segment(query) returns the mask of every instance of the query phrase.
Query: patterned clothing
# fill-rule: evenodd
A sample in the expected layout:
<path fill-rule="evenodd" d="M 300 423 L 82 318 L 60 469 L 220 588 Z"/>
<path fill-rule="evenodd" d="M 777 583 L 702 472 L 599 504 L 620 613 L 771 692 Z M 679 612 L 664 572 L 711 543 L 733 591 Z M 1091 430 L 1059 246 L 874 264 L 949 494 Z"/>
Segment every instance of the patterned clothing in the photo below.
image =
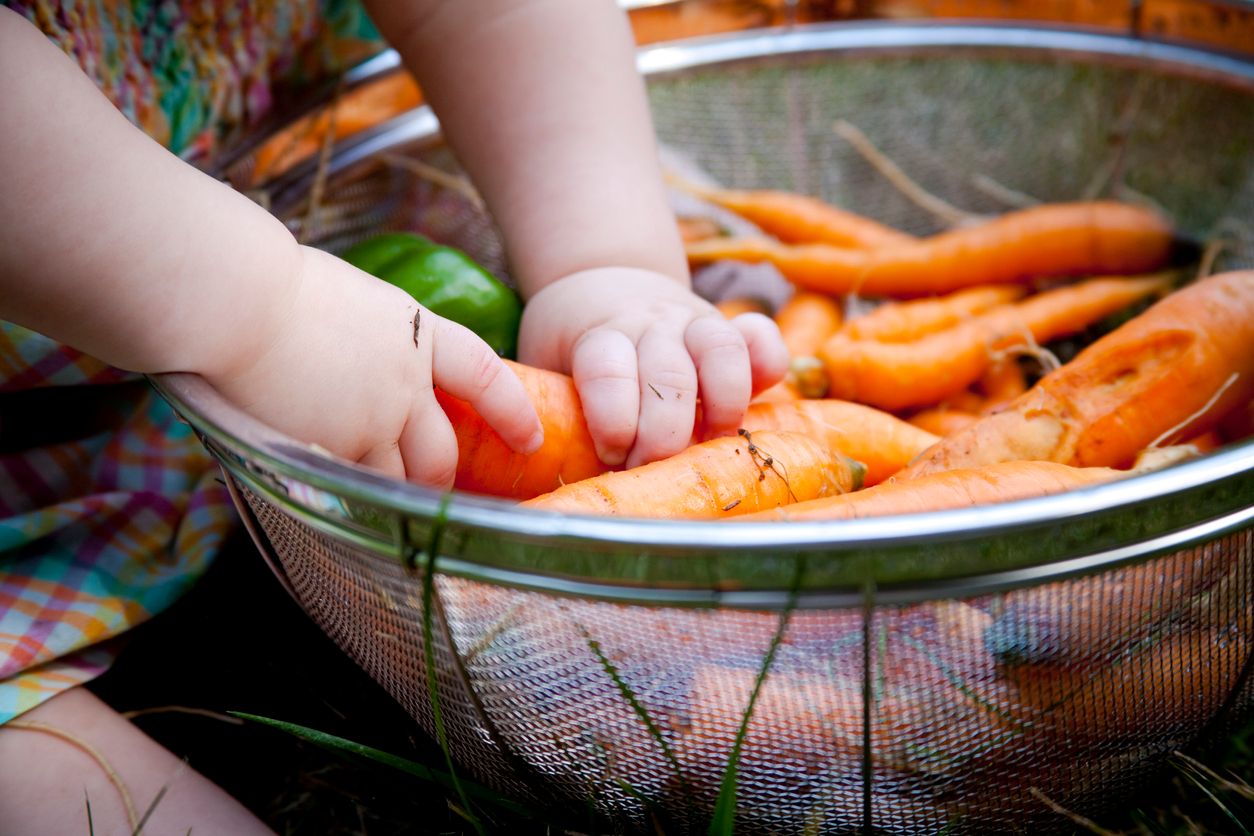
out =
<path fill-rule="evenodd" d="M 0 508 L 0 724 L 67 688 L 86 682 L 108 667 L 119 635 L 170 605 L 204 571 L 234 519 L 230 501 L 211 458 L 187 425 L 139 379 L 21 327 L 0 320 Z M 83 0 L 6 2 L 38 26 L 83 68 L 128 118 L 185 158 L 203 160 L 233 131 L 256 123 L 287 88 L 329 77 L 375 52 L 381 46 L 371 24 L 354 0 Z M 73 386 L 66 415 L 30 416 L 38 391 Z M 60 428 L 52 436 L 24 445 L 19 428 L 45 422 Z"/>

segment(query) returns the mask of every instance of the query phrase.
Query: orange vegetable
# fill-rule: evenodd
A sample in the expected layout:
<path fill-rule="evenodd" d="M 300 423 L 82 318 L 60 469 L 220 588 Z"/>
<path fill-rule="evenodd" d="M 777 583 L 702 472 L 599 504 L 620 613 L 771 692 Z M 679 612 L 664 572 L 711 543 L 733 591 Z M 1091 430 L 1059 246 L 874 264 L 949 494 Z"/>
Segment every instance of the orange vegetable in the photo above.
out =
<path fill-rule="evenodd" d="M 705 188 L 685 184 L 685 188 L 700 198 L 734 212 L 780 240 L 789 243 L 823 243 L 856 248 L 870 248 L 913 241 L 914 237 L 849 211 L 838 208 L 816 198 L 791 192 L 771 190 L 728 190 Z"/>
<path fill-rule="evenodd" d="M 332 141 L 338 141 L 418 106 L 423 100 L 414 78 L 407 73 L 397 73 L 385 77 L 343 95 L 332 107 L 301 119 L 267 141 L 255 152 L 251 182 L 256 184 L 275 176 L 317 152 L 329 131 L 334 131 Z M 334 109 L 334 123 L 330 111 Z"/>
<path fill-rule="evenodd" d="M 943 440 L 903 472 L 901 478 L 1016 459 L 1046 460 L 1082 466 L 1125 466 L 1147 447 L 1203 433 L 1254 396 L 1254 270 L 1221 274 L 1202 279 L 1168 296 L 1137 317 L 1091 344 L 1069 363 L 1043 377 L 1034 387 L 1002 410 Z"/>
<path fill-rule="evenodd" d="M 950 327 L 994 307 L 1013 302 L 1023 296 L 1027 289 L 1014 285 L 995 285 L 962 290 L 942 297 L 887 303 L 862 316 L 852 319 L 845 323 L 842 332 L 852 339 L 868 339 L 886 342 L 907 342 Z"/>
<path fill-rule="evenodd" d="M 1202 719 L 1214 714 L 1236 683 L 1250 650 L 1249 640 L 1238 630 L 1177 631 L 1091 670 L 1076 666 L 1028 665 L 1014 666 L 1006 671 L 1015 684 L 1011 710 L 1030 719 L 1037 730 L 1056 735 L 1073 743 L 1088 739 L 1106 745 L 1118 737 L 1142 742 L 1150 736 L 1161 738 L 1174 734 L 1195 732 Z"/>
<path fill-rule="evenodd" d="M 1133 566 L 1056 583 L 1010 591 L 1001 598 L 998 614 L 984 634 L 984 644 L 1000 664 L 1080 662 L 1109 663 L 1127 650 L 1153 638 L 1166 624 L 1179 622 L 1196 608 L 1200 596 L 1230 572 L 1239 569 L 1241 559 L 1237 549 L 1188 549 Z M 1238 607 L 1218 607 L 1219 612 L 1233 613 Z"/>
<path fill-rule="evenodd" d="M 505 361 L 523 383 L 537 409 L 544 431 L 544 442 L 540 450 L 530 455 L 513 452 L 467 403 L 436 389 L 437 399 L 448 416 L 457 436 L 459 452 L 455 489 L 516 499 L 527 499 L 552 490 L 563 484 L 578 481 L 609 470 L 597 457 L 573 381 L 569 376 L 512 362 Z"/>
<path fill-rule="evenodd" d="M 994 362 L 980 379 L 978 386 L 985 398 L 981 408 L 985 412 L 995 411 L 1026 392 L 1028 387 L 1024 373 L 1016 358 L 1012 356 L 1005 356 Z"/>
<path fill-rule="evenodd" d="M 786 379 L 758 393 L 753 399 L 751 403 L 770 403 L 791 402 L 798 401 L 802 396 L 793 383 Z"/>
<path fill-rule="evenodd" d="M 904 297 L 940 294 L 978 285 L 1020 283 L 1037 277 L 1143 273 L 1164 265 L 1174 241 L 1170 225 L 1158 215 L 1142 207 L 1106 202 L 1043 205 L 1013 212 L 982 225 L 952 230 L 927 239 L 862 250 L 819 244 L 790 246 L 763 239 L 729 238 L 698 242 L 687 246 L 689 260 L 697 264 L 716 260 L 769 261 L 799 287 L 834 294 L 852 293 Z"/>
<path fill-rule="evenodd" d="M 994 360 L 994 353 L 1030 339 L 1040 343 L 1076 332 L 1150 294 L 1167 287 L 1168 281 L 1163 276 L 1130 279 L 1114 278 L 1095 279 L 1035 295 L 1021 303 L 997 307 L 953 327 L 908 343 L 887 343 L 870 340 L 854 340 L 839 332 L 831 337 L 818 353 L 827 368 L 832 397 L 853 400 L 892 410 L 935 404 L 962 391 L 981 377 Z"/>
<path fill-rule="evenodd" d="M 719 236 L 723 232 L 718 224 L 711 219 L 698 217 L 688 218 L 682 217 L 677 219 L 677 223 L 681 238 L 684 243 L 689 243 Z"/>
<path fill-rule="evenodd" d="M 719 438 L 692 446 L 669 458 L 624 471 L 607 473 L 566 486 L 522 503 L 529 507 L 575 514 L 598 514 L 658 518 L 724 518 L 856 489 L 862 479 L 862 466 L 815 440 L 797 433 L 764 432 Z"/>
<path fill-rule="evenodd" d="M 979 419 L 979 416 L 971 412 L 946 406 L 941 406 L 923 410 L 909 417 L 907 422 L 939 437 L 947 436 L 965 428 Z"/>
<path fill-rule="evenodd" d="M 739 297 L 720 301 L 714 305 L 722 313 L 725 318 L 730 319 L 745 313 L 767 313 L 767 307 L 761 300 L 745 297 Z"/>
<path fill-rule="evenodd" d="M 792 358 L 813 356 L 823 342 L 840 327 L 843 315 L 840 303 L 832 297 L 821 294 L 799 292 L 780 308 L 774 318 Z"/>
<path fill-rule="evenodd" d="M 1109 468 L 1074 468 L 1049 462 L 1017 461 L 997 464 L 977 469 L 948 471 L 909 481 L 891 481 L 847 495 L 825 497 L 742 517 L 741 520 L 815 520 L 844 519 L 935 511 L 1016 500 L 1071 490 L 1116 479 L 1126 474 Z"/>
<path fill-rule="evenodd" d="M 938 440 L 937 436 L 913 426 L 887 413 L 858 404 L 835 400 L 802 400 L 786 403 L 751 403 L 741 424 L 749 430 L 795 431 L 807 435 L 865 465 L 864 486 L 878 484 L 902 468 Z"/>

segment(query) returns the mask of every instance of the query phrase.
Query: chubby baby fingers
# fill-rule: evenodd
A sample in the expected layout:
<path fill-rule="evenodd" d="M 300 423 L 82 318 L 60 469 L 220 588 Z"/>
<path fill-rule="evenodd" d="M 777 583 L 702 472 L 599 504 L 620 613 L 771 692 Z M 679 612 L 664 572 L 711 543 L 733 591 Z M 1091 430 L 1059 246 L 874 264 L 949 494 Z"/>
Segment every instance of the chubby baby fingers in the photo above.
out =
<path fill-rule="evenodd" d="M 435 386 L 452 396 L 469 403 L 515 452 L 528 454 L 537 451 L 543 442 L 543 430 L 534 405 L 520 380 L 483 340 L 466 328 L 422 309 L 415 321 L 415 341 L 420 344 L 425 339 L 431 339 L 431 378 Z"/>
<path fill-rule="evenodd" d="M 767 316 L 757 313 L 745 313 L 732 318 L 728 323 L 740 332 L 747 347 L 752 377 L 752 391 L 757 394 L 782 380 L 788 369 L 789 354 L 775 322 Z"/>
<path fill-rule="evenodd" d="M 732 433 L 737 429 L 750 400 L 752 383 L 749 352 L 742 332 L 727 321 L 718 316 L 704 316 L 693 320 L 688 326 L 684 336 L 686 347 L 696 367 L 701 395 L 704 437 L 715 437 Z"/>
<path fill-rule="evenodd" d="M 617 466 L 623 463 L 636 438 L 640 403 L 640 390 L 636 344 L 620 331 L 610 328 L 596 328 L 586 333 L 576 344 L 572 353 L 571 370 L 598 458 L 607 465 Z"/>
<path fill-rule="evenodd" d="M 637 344 L 640 404 L 636 440 L 626 462 L 629 468 L 672 456 L 689 445 L 693 432 L 698 386 L 696 370 L 684 342 L 684 333 L 687 323 L 670 320 L 657 323 L 643 333 Z"/>

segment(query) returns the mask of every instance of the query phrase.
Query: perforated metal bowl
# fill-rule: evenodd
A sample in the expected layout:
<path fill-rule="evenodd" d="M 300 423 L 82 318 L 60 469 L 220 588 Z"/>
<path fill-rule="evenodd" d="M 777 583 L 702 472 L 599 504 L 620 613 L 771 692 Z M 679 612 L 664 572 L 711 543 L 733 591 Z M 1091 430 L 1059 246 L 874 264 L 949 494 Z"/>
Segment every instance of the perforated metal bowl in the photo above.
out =
<path fill-rule="evenodd" d="M 1164 471 L 1063 495 L 951 512 L 827 523 L 730 524 L 560 517 L 465 495 L 442 496 L 327 458 L 249 419 L 195 378 L 174 376 L 156 382 L 221 461 L 260 548 L 309 615 L 433 734 L 438 713 L 456 762 L 482 782 L 542 805 L 589 805 L 627 828 L 702 831 L 733 763 L 738 833 L 1046 831 L 1071 827 L 1045 800 L 1091 816 L 1123 801 L 1176 750 L 1200 745 L 1251 712 L 1254 693 L 1254 444 L 1243 444 Z M 830 131 L 837 117 L 853 122 L 929 189 L 976 212 L 1004 210 L 979 175 L 1042 200 L 1075 199 L 1090 189 L 1157 201 L 1194 237 L 1227 236 L 1219 269 L 1254 265 L 1254 67 L 1230 57 L 1096 33 L 1006 27 L 851 25 L 759 32 L 655 48 L 642 54 L 660 137 L 730 186 L 782 187 L 814 193 L 916 233 L 937 228 Z M 333 250 L 377 229 L 417 228 L 467 249 L 502 275 L 505 267 L 491 224 L 465 195 L 414 175 L 399 157 L 456 170 L 429 112 L 418 109 L 344 144 L 329 157 L 327 189 L 311 211 L 312 160 L 267 185 L 272 209 L 306 237 Z"/>

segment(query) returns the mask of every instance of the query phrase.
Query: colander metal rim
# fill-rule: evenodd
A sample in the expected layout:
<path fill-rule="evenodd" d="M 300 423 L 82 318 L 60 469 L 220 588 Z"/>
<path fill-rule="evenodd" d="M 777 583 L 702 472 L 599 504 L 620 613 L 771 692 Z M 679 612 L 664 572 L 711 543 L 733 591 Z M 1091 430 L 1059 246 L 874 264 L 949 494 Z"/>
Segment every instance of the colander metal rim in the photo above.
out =
<path fill-rule="evenodd" d="M 982 539 L 1037 535 L 1050 526 L 1065 526 L 1104 514 L 1135 514 L 1149 504 L 1199 497 L 1193 543 L 1249 526 L 1254 516 L 1254 440 L 1162 471 L 1068 493 L 989 506 L 893 517 L 828 522 L 754 523 L 637 520 L 559 515 L 523 509 L 499 500 L 455 493 L 446 505 L 440 492 L 391 480 L 351 464 L 321 455 L 253 419 L 220 397 L 206 382 L 192 375 L 165 375 L 152 379 L 157 389 L 207 439 L 230 471 L 262 477 L 262 488 L 272 474 L 412 519 L 430 521 L 439 516 L 451 527 L 517 542 L 576 548 L 640 549 L 643 555 L 676 557 L 704 553 L 826 553 L 895 548 L 919 551 L 949 540 L 972 544 Z M 1254 86 L 1254 63 L 1197 49 L 1094 32 L 1032 26 L 862 23 L 805 26 L 783 31 L 755 31 L 657 46 L 641 51 L 640 66 L 651 76 L 737 61 L 837 50 L 899 50 L 967 47 L 1077 53 L 1091 59 L 1126 58 L 1168 66 L 1176 71 Z M 435 140 L 439 128 L 428 108 L 419 108 L 348 141 L 337 151 L 331 170 L 340 170 L 398 141 Z M 1135 558 L 1135 549 L 1111 548 L 1089 560 L 1018 566 L 1041 575 L 1093 570 L 1103 564 Z M 383 55 L 372 62 L 372 72 L 384 76 L 400 66 L 394 56 Z M 1176 521 L 1173 543 L 1177 549 L 1191 537 Z M 1144 536 L 1140 552 L 1147 556 L 1156 548 L 1153 536 Z M 1228 491 L 1221 508 L 1211 498 L 1217 485 Z M 290 187 L 299 186 L 302 173 L 295 169 L 285 180 Z M 480 563 L 481 574 L 511 570 Z M 473 557 L 461 569 L 460 574 L 475 574 Z M 596 583 L 595 573 L 585 573 L 575 581 Z M 343 520 L 326 519 L 332 530 Z M 621 589 L 622 577 L 611 580 Z"/>

